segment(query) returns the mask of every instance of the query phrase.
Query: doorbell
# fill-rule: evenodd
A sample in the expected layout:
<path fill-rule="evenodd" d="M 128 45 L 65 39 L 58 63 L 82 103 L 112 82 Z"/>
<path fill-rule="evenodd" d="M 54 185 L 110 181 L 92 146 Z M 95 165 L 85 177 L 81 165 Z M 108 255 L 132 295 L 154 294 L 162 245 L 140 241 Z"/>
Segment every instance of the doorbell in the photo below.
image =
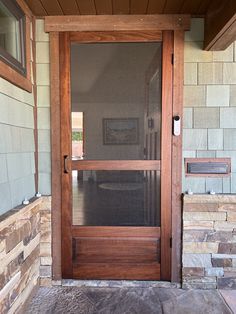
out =
<path fill-rule="evenodd" d="M 179 136 L 181 133 L 181 120 L 180 116 L 174 116 L 173 121 L 173 132 L 174 136 Z"/>

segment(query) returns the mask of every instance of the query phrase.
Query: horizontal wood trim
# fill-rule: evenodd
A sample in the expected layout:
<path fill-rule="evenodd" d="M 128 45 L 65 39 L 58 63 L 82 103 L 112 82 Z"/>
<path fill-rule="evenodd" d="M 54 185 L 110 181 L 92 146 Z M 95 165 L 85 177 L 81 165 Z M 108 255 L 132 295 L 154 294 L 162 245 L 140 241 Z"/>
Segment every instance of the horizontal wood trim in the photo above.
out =
<path fill-rule="evenodd" d="M 113 32 L 115 31 L 108 31 L 106 32 L 71 32 L 70 35 L 70 40 L 73 42 L 87 43 L 100 42 L 158 42 L 162 40 L 162 32 L 160 31 L 152 31 L 147 32 L 143 31 L 135 32 L 137 31 L 122 31 L 124 32 L 119 31 Z"/>
<path fill-rule="evenodd" d="M 185 175 L 187 177 L 229 177 L 231 172 L 231 158 L 186 158 L 184 159 Z M 215 162 L 213 163 L 222 162 L 227 163 L 229 167 L 229 169 L 228 173 L 222 174 L 208 174 L 204 173 L 198 174 L 192 173 L 188 173 L 187 170 L 188 163 L 194 163 L 192 162 L 196 163 Z"/>
<path fill-rule="evenodd" d="M 45 32 L 57 31 L 61 32 L 82 31 L 80 32 L 87 31 L 147 31 L 170 30 L 188 30 L 190 27 L 190 15 L 172 14 L 167 15 L 101 15 L 93 16 L 95 15 L 72 16 L 45 16 Z"/>
<path fill-rule="evenodd" d="M 99 236 L 100 237 L 117 237 L 121 238 L 123 237 L 138 238 L 136 237 L 143 238 L 156 238 L 154 239 L 160 238 L 160 227 L 126 227 L 92 226 L 72 226 L 72 237 L 75 238 L 79 238 L 83 237 L 88 238 L 94 237 L 95 238 Z"/>
<path fill-rule="evenodd" d="M 73 238 L 74 246 L 73 262 L 84 263 L 94 263 L 92 262 L 101 263 L 118 263 L 116 262 L 134 263 L 138 261 L 140 263 L 149 263 L 159 261 L 160 263 L 160 244 L 158 239 L 150 238 L 102 238 L 99 237 L 95 238 Z"/>
<path fill-rule="evenodd" d="M 109 264 L 105 263 L 93 263 L 85 264 L 81 263 L 73 265 L 73 278 L 76 279 L 114 279 L 120 280 L 118 279 L 127 280 L 160 280 L 160 264 L 156 262 L 157 263 L 146 263 L 141 264 L 133 263 L 135 264 L 125 263 L 113 263 Z"/>
<path fill-rule="evenodd" d="M 161 167 L 160 161 L 158 160 L 72 160 L 72 170 L 128 170 L 149 170 L 160 171 Z"/>

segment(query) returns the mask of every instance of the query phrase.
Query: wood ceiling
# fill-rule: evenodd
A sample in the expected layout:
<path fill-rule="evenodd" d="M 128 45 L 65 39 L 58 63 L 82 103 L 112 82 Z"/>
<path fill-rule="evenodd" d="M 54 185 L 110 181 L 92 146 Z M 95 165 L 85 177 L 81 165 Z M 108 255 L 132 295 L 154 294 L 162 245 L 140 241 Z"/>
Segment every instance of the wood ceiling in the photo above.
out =
<path fill-rule="evenodd" d="M 205 15 L 210 4 L 213 0 L 24 0 L 28 5 L 36 16 L 59 15 L 84 15 L 115 14 L 186 14 L 190 14 L 194 16 L 200 16 Z"/>

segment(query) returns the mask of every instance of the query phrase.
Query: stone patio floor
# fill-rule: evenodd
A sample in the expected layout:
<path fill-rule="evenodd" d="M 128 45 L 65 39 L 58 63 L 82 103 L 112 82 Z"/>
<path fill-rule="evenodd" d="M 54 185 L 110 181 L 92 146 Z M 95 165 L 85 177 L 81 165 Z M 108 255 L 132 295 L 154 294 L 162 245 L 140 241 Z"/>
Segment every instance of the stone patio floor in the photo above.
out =
<path fill-rule="evenodd" d="M 139 287 L 97 287 L 77 286 L 55 287 L 41 287 L 25 308 L 24 314 L 117 314 L 150 314 L 154 313 L 175 314 L 221 314 L 236 313 L 236 308 L 234 308 L 236 301 L 236 291 L 225 291 L 221 292 L 216 290 L 184 290 L 176 288 L 162 288 L 153 286 Z"/>

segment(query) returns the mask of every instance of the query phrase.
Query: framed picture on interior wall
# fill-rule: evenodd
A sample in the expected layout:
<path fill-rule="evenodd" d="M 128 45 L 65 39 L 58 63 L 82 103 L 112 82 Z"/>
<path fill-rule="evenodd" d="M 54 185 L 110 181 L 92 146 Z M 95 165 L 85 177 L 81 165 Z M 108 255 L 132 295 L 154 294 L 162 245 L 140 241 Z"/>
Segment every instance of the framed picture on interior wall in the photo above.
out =
<path fill-rule="evenodd" d="M 139 143 L 139 119 L 137 118 L 104 118 L 103 121 L 103 141 L 104 145 L 134 145 Z"/>

